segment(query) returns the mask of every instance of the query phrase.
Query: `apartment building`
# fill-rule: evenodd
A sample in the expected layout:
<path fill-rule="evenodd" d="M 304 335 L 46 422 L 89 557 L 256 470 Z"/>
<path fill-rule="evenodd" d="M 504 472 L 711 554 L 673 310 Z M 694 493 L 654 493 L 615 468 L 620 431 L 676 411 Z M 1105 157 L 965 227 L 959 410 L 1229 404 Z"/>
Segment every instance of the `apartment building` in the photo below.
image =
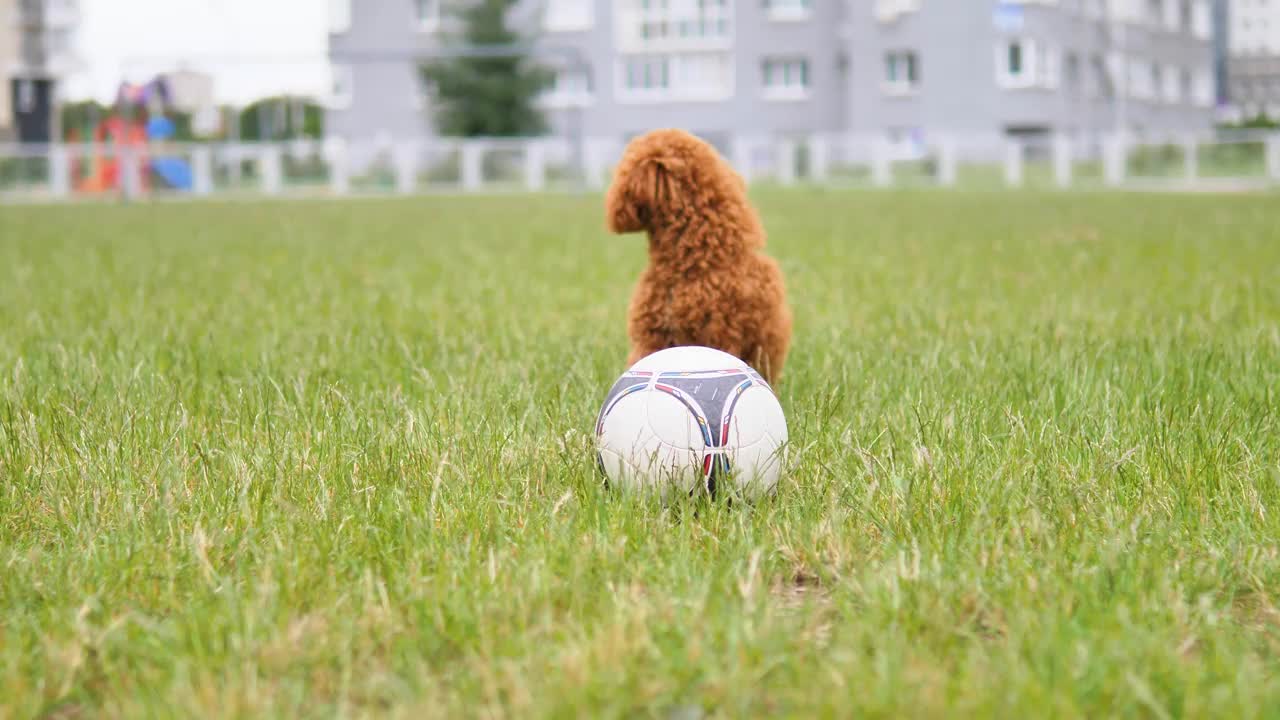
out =
<path fill-rule="evenodd" d="M 1280 117 L 1280 0 L 1230 0 L 1228 15 L 1229 19 L 1228 42 L 1229 51 L 1228 68 L 1229 97 L 1233 105 L 1246 115 L 1267 114 L 1273 117 Z"/>
<path fill-rule="evenodd" d="M 850 69 L 850 130 L 862 134 L 888 133 L 902 142 L 940 131 L 980 138 L 1011 136 L 1044 137 L 1054 133 L 1085 136 L 1122 129 L 1132 132 L 1184 130 L 1209 126 L 1214 99 L 1211 10 L 1202 0 L 1048 0 L 997 3 L 924 0 L 876 0 L 872 14 L 850 17 L 848 40 L 854 60 Z"/>
<path fill-rule="evenodd" d="M 17 64 L 19 45 L 19 26 L 17 20 L 17 0 L 0 0 L 0 86 L 0 125 L 0 143 L 12 140 L 14 133 L 14 121 L 12 109 L 12 93 L 9 80 L 12 71 Z"/>
<path fill-rule="evenodd" d="M 721 144 L 733 133 L 806 133 L 838 130 L 844 125 L 846 64 L 838 30 L 845 6 L 831 0 L 550 0 L 522 3 L 512 10 L 513 20 L 538 41 L 541 62 L 556 69 L 556 82 L 543 101 L 556 130 L 604 136 L 632 134 L 663 125 L 684 126 Z M 432 134 L 429 103 L 412 65 L 403 59 L 416 52 L 426 55 L 439 48 L 447 18 L 441 18 L 439 0 L 339 0 L 334 3 L 330 52 L 335 81 L 328 126 L 337 134 L 352 137 L 406 138 Z"/>
<path fill-rule="evenodd" d="M 0 52 L 4 52 L 6 42 L 14 42 L 16 46 L 8 49 L 8 63 L 0 54 L 0 62 L 5 64 L 4 75 L 10 115 L 13 119 L 13 134 L 22 142 L 47 142 L 57 136 L 57 113 L 59 88 L 62 79 L 79 67 L 74 47 L 75 34 L 80 21 L 78 0 L 4 0 L 13 35 L 5 33 L 6 40 L 0 40 Z"/>
<path fill-rule="evenodd" d="M 954 133 L 993 138 L 1012 135 L 1180 130 L 1209 126 L 1214 100 L 1211 9 L 1208 0 L 751 0 L 522 0 L 512 9 L 511 22 L 535 39 L 541 61 L 557 69 L 555 86 L 542 98 L 558 132 L 622 138 L 658 126 L 683 126 L 724 147 L 731 136 L 842 133 L 900 139 Z M 431 136 L 430 102 L 408 57 L 438 50 L 449 21 L 437 0 L 332 0 L 330 55 L 335 78 L 328 128 L 351 139 L 405 139 Z"/>

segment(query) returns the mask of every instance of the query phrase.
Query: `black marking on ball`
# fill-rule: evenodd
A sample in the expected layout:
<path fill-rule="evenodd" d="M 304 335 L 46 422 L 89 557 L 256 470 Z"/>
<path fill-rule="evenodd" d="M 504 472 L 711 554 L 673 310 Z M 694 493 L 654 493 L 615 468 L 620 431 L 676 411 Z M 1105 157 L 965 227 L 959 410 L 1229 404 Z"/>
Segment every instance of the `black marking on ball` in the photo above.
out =
<path fill-rule="evenodd" d="M 702 411 L 711 429 L 714 445 L 719 446 L 726 400 L 730 398 L 731 391 L 747 377 L 746 373 L 700 378 L 664 378 L 663 382 L 679 389 L 691 397 Z"/>

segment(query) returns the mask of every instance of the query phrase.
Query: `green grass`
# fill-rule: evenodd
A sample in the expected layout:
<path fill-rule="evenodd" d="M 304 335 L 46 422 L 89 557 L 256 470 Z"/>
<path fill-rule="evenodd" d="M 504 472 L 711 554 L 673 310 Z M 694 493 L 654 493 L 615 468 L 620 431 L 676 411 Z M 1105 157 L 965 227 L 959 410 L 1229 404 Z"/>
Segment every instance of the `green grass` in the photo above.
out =
<path fill-rule="evenodd" d="M 604 490 L 594 472 L 589 431 L 599 402 L 625 356 L 624 311 L 645 255 L 641 239 L 605 236 L 598 198 L 534 197 L 309 203 L 0 208 L 0 717 L 537 716 L 1234 717 L 1275 715 L 1280 698 L 1280 208 L 1271 198 L 1015 193 L 777 193 L 758 197 L 797 314 L 795 348 L 781 390 L 798 462 L 775 499 L 750 508 L 703 500 L 664 507 Z"/>

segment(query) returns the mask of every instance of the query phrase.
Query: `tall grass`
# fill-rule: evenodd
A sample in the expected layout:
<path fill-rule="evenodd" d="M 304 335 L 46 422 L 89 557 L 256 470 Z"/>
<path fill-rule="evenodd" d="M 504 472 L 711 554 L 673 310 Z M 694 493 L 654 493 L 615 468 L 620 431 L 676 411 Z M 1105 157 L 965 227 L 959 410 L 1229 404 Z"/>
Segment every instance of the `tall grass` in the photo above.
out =
<path fill-rule="evenodd" d="M 786 270 L 797 322 L 795 347 L 780 389 L 798 462 L 775 499 L 748 508 L 703 500 L 667 507 L 603 490 L 591 454 L 590 422 L 625 356 L 625 301 L 644 260 L 642 240 L 604 235 L 598 199 L 569 197 L 0 209 L 0 716 L 515 716 L 1267 716 L 1280 706 L 1280 420 L 1280 211 L 1271 198 L 1002 194 L 772 192 L 759 198 L 775 254 Z"/>

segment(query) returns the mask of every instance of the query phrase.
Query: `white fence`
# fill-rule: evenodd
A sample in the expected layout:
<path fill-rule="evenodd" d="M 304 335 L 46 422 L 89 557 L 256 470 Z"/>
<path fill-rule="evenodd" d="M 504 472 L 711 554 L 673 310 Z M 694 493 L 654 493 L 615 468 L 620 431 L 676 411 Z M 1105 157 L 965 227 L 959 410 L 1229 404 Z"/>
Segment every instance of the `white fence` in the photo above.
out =
<path fill-rule="evenodd" d="M 590 138 L 578 143 L 551 139 L 449 140 L 394 144 L 299 141 L 273 144 L 158 144 L 122 147 L 95 145 L 0 145 L 0 199 L 18 201 L 181 196 L 343 196 L 361 194 L 586 190 L 602 188 L 624 145 L 620 139 Z M 1221 133 L 1135 139 L 1111 135 L 1080 142 L 1063 136 L 1034 140 L 941 137 L 931 142 L 891 143 L 884 139 L 849 136 L 767 137 L 734 137 L 725 153 L 748 181 L 791 185 L 799 183 L 878 187 L 1071 187 L 1250 189 L 1280 187 L 1280 133 Z"/>

